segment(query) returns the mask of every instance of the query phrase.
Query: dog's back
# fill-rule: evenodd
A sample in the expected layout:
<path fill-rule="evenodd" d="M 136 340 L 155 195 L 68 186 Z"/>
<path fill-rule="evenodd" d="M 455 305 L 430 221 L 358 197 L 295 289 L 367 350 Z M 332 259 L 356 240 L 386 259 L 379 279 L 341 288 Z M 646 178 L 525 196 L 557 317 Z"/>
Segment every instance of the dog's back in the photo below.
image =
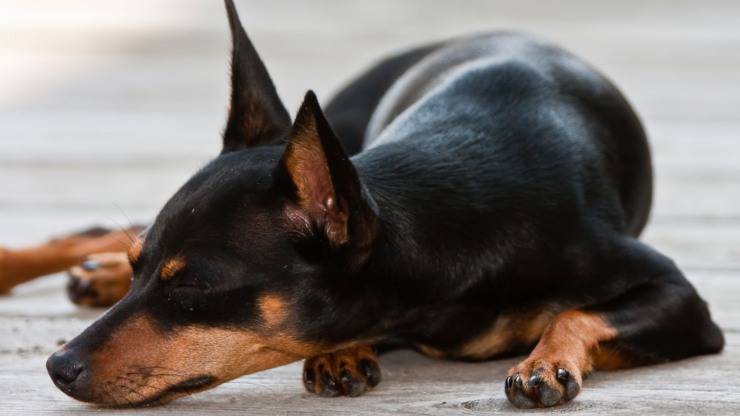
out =
<path fill-rule="evenodd" d="M 597 196 L 581 194 L 593 204 L 581 207 L 613 217 L 607 221 L 632 235 L 638 235 L 647 221 L 652 197 L 652 171 L 646 138 L 639 121 L 627 102 L 615 87 L 592 67 L 562 49 L 521 34 L 511 33 L 493 33 L 469 37 L 416 49 L 383 62 L 372 70 L 342 93 L 342 112 L 363 113 L 353 127 L 354 131 L 366 129 L 364 148 L 376 148 L 388 141 L 411 140 L 403 146 L 418 158 L 417 167 L 433 162 L 418 154 L 420 149 L 439 153 L 439 162 L 448 166 L 456 160 L 481 163 L 480 172 L 500 172 L 501 163 L 508 164 L 507 178 L 487 178 L 497 184 L 516 178 L 516 188 L 525 192 L 525 184 L 546 189 L 528 189 L 543 198 L 549 188 L 561 192 L 559 183 L 568 178 L 580 178 L 581 183 L 571 183 L 572 187 L 618 190 Z M 482 174 L 475 177 L 470 190 L 485 199 L 486 176 Z M 360 89 L 373 92 L 373 103 L 365 101 L 361 110 L 346 97 L 368 97 Z M 446 180 L 455 180 L 454 188 L 464 187 L 459 178 L 446 176 Z M 335 116 L 331 102 L 327 114 L 332 122 L 340 118 Z M 433 181 L 433 172 L 414 173 Z M 374 88 L 367 88 L 372 79 L 383 80 Z M 619 196 L 619 201 L 603 201 L 615 194 Z M 558 166 L 565 171 L 559 176 L 552 169 Z M 384 149 L 377 154 L 385 158 L 390 150 Z M 600 180 L 605 182 L 594 188 L 590 182 Z M 576 174 L 564 172 L 573 168 L 582 170 Z M 341 138 L 347 129 L 343 126 L 338 129 Z M 578 210 L 560 205 L 558 209 Z"/>

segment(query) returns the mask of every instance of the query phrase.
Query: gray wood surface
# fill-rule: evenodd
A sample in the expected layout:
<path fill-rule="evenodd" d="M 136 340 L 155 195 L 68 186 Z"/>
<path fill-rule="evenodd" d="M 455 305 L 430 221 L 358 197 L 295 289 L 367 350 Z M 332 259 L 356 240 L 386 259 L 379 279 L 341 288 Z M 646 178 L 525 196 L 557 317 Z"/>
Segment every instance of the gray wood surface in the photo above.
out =
<path fill-rule="evenodd" d="M 740 414 L 740 171 L 740 2 L 648 1 L 594 2 L 487 1 L 450 2 L 417 0 L 237 1 L 244 23 L 268 65 L 288 107 L 295 110 L 304 91 L 313 87 L 324 101 L 347 78 L 385 52 L 424 41 L 493 28 L 529 30 L 560 43 L 594 63 L 619 84 L 641 114 L 651 137 L 657 174 L 655 208 L 644 239 L 675 259 L 700 290 L 728 338 L 725 353 L 659 366 L 592 375 L 575 402 L 556 411 L 580 414 Z M 0 0 L 0 245 L 30 244 L 59 232 L 96 223 L 115 226 L 150 219 L 167 197 L 198 167 L 216 153 L 226 109 L 228 33 L 221 2 L 189 0 L 69 0 Z M 113 413 L 302 415 L 307 414 L 418 415 L 512 413 L 503 393 L 504 371 L 517 360 L 472 364 L 431 361 L 408 351 L 382 357 L 384 381 L 373 393 L 356 399 L 319 399 L 302 391 L 299 363 L 242 378 L 205 393 L 183 399 L 162 408 Z M 0 298 L 0 414 L 81 414 L 111 412 L 75 402 L 53 387 L 43 366 L 47 355 L 90 323 L 101 311 L 75 308 L 62 295 L 63 276 L 54 276 L 17 288 L 11 297 Z"/>

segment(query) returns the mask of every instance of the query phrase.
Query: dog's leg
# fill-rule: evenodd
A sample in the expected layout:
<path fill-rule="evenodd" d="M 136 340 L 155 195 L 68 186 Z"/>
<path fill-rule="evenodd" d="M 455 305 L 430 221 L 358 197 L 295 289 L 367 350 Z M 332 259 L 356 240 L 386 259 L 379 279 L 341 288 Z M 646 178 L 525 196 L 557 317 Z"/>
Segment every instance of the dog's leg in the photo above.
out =
<path fill-rule="evenodd" d="M 371 346 L 366 345 L 336 351 L 307 359 L 304 363 L 303 382 L 307 391 L 326 397 L 333 397 L 343 395 L 354 397 L 361 395 L 376 386 L 381 381 L 381 374 L 376 354 Z"/>
<path fill-rule="evenodd" d="M 63 271 L 84 261 L 87 256 L 94 253 L 117 251 L 126 251 L 131 243 L 133 236 L 142 231 L 144 227 L 134 227 L 124 230 L 109 230 L 97 228 L 52 240 L 40 245 L 17 249 L 0 248 L 0 293 L 9 293 L 12 288 L 20 284 L 45 275 Z"/>
<path fill-rule="evenodd" d="M 511 369 L 505 383 L 505 394 L 514 405 L 524 408 L 553 406 L 573 399 L 580 391 L 583 378 L 594 369 L 616 369 L 667 361 L 703 354 L 720 352 L 724 344 L 722 333 L 712 321 L 705 303 L 671 261 L 639 243 L 634 241 L 627 257 L 620 257 L 621 267 L 611 269 L 616 272 L 615 279 L 623 279 L 631 273 L 640 273 L 647 278 L 634 280 L 637 284 L 608 302 L 584 309 L 565 311 L 556 316 L 546 329 L 537 345 L 527 359 Z"/>

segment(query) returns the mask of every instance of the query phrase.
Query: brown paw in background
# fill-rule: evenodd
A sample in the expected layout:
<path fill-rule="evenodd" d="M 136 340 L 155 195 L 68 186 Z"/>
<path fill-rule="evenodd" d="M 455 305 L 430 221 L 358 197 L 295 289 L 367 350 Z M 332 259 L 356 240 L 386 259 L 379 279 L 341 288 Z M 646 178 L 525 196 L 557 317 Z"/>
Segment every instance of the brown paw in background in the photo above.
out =
<path fill-rule="evenodd" d="M 112 253 L 102 253 L 89 255 L 83 263 L 68 270 L 67 294 L 72 302 L 78 305 L 97 307 L 105 307 L 113 305 L 127 293 L 130 287 L 131 278 L 133 273 L 126 252 L 114 252 Z"/>
<path fill-rule="evenodd" d="M 0 247 L 0 295 L 5 295 L 10 293 L 10 291 L 14 285 L 14 282 L 10 281 L 9 272 L 6 262 L 7 252 L 6 248 Z"/>

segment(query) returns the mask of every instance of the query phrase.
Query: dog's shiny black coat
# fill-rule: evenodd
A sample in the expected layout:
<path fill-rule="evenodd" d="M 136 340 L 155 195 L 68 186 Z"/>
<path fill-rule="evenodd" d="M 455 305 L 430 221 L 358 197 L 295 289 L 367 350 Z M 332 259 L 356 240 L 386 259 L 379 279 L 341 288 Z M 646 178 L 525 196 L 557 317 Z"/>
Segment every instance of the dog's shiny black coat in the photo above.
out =
<path fill-rule="evenodd" d="M 394 101 L 377 110 L 391 125 L 369 126 L 368 148 L 352 159 L 380 209 L 384 236 L 375 256 L 379 264 L 365 278 L 380 288 L 377 297 L 389 301 L 378 309 L 395 313 L 411 320 L 402 337 L 449 349 L 480 333 L 499 313 L 547 303 L 604 311 L 620 333 L 618 349 L 633 353 L 636 361 L 664 360 L 721 350 L 724 340 L 700 299 L 672 261 L 636 240 L 648 218 L 652 194 L 652 171 L 646 138 L 637 116 L 617 89 L 594 69 L 563 50 L 519 33 L 494 33 L 452 41 L 400 55 L 378 65 L 337 96 L 345 110 L 326 115 L 343 127 L 351 96 L 362 97 L 363 84 L 388 68 L 392 79 L 399 68 L 407 69 L 390 94 Z M 418 314 L 409 313 L 408 305 L 434 305 L 434 311 L 421 307 Z M 420 96 L 416 101 L 408 102 L 408 96 Z M 358 124 L 369 118 L 356 117 Z M 331 102 L 328 109 L 341 107 Z"/>
<path fill-rule="evenodd" d="M 290 301 L 299 339 L 334 344 L 355 340 L 394 341 L 432 346 L 460 360 L 459 347 L 482 333 L 502 314 L 515 314 L 546 306 L 556 310 L 572 308 L 601 312 L 620 335 L 610 343 L 639 362 L 656 362 L 722 350 L 724 336 L 711 320 L 706 305 L 671 260 L 635 239 L 647 222 L 652 194 L 652 172 L 646 136 L 630 105 L 607 79 L 577 58 L 559 48 L 520 33 L 490 33 L 433 44 L 384 60 L 345 87 L 327 106 L 326 122 L 314 97 L 309 93 L 294 128 L 261 61 L 230 9 L 234 43 L 232 104 L 222 154 L 197 173 L 168 201 L 148 233 L 143 252 L 134 265 L 135 277 L 131 292 L 105 316 L 68 346 L 81 354 L 95 349 L 119 323 L 143 312 L 154 318 L 164 333 L 192 324 L 234 328 L 258 325 L 257 297 L 273 292 Z M 324 218 L 310 222 L 311 232 L 297 232 L 284 210 L 298 199 L 285 162 L 286 142 L 311 116 L 316 124 L 340 209 L 348 216 L 349 240 L 337 245 L 326 236 Z M 173 256 L 184 256 L 188 265 L 177 278 L 165 281 L 156 277 L 162 262 Z M 352 156 L 350 165 L 329 124 Z M 518 352 L 532 345 L 512 345 L 506 353 Z"/>

